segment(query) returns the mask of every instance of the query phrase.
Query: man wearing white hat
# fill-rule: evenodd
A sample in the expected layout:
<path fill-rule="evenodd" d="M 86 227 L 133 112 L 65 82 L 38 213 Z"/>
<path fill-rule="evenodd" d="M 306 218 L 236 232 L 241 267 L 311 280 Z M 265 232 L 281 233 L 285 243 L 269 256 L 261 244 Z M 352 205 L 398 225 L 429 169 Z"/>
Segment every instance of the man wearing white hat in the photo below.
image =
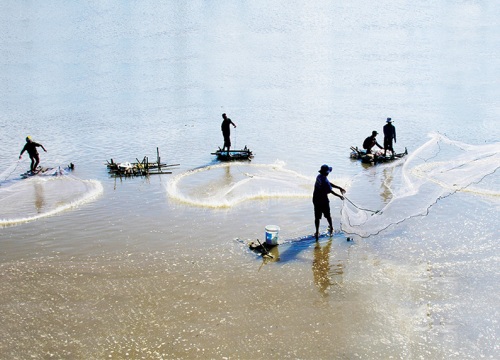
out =
<path fill-rule="evenodd" d="M 392 141 L 394 138 L 394 143 L 396 143 L 396 131 L 391 118 L 387 118 L 386 122 L 388 123 L 383 127 L 384 139 L 384 158 L 386 155 L 387 150 L 390 150 L 393 157 L 394 153 Z"/>

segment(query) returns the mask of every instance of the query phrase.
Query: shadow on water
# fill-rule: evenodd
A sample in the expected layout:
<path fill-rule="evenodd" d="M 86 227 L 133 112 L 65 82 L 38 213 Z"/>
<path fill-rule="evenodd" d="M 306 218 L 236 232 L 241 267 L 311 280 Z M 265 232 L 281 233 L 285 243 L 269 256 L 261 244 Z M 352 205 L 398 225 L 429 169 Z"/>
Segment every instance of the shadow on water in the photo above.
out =
<path fill-rule="evenodd" d="M 279 245 L 280 250 L 278 258 L 280 263 L 286 263 L 286 262 L 302 260 L 300 257 L 301 253 L 310 248 L 315 246 L 316 241 L 314 235 L 309 235 L 304 237 L 295 239 L 288 240 L 285 242 Z M 278 246 L 276 246 L 276 251 L 278 251 Z M 322 240 L 322 238 L 319 239 Z"/>
<path fill-rule="evenodd" d="M 314 283 L 321 295 L 326 296 L 330 295 L 328 291 L 331 286 L 342 286 L 344 272 L 349 256 L 349 249 L 355 243 L 350 241 L 342 233 L 338 233 L 331 237 L 324 235 L 317 242 L 313 234 L 300 238 L 287 241 L 277 246 L 272 247 L 268 249 L 267 253 L 263 253 L 263 260 L 259 270 L 266 264 L 275 263 L 282 264 L 295 261 L 311 263 L 313 277 Z"/>
<path fill-rule="evenodd" d="M 302 260 L 300 256 L 304 251 L 311 248 L 315 248 L 319 245 L 326 243 L 330 243 L 336 240 L 335 243 L 345 243 L 349 245 L 354 243 L 346 241 L 348 240 L 343 233 L 335 233 L 331 238 L 326 234 L 320 236 L 319 242 L 316 242 L 315 238 L 313 234 L 298 238 L 288 240 L 283 243 L 279 245 L 280 250 L 279 253 L 279 262 L 284 263 L 292 261 Z"/>
<path fill-rule="evenodd" d="M 306 235 L 308 236 L 287 240 L 276 246 L 272 246 L 265 243 L 263 244 L 258 241 L 258 245 L 253 242 L 250 243 L 250 249 L 262 256 L 263 261 L 262 265 L 270 263 L 278 263 L 282 264 L 294 261 L 302 261 L 306 260 L 300 256 L 306 250 L 314 247 L 316 243 L 314 235 Z M 324 237 L 320 236 L 320 242 L 324 242 Z"/>

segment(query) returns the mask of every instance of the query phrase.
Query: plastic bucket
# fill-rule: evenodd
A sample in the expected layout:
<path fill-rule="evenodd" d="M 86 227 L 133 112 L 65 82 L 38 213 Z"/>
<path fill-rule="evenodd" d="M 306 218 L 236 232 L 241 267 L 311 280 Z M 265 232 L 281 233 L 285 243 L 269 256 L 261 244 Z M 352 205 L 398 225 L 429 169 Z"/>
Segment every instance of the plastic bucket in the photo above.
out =
<path fill-rule="evenodd" d="M 279 232 L 280 228 L 279 226 L 273 225 L 267 225 L 265 228 L 265 232 L 266 244 L 271 245 L 278 245 Z"/>

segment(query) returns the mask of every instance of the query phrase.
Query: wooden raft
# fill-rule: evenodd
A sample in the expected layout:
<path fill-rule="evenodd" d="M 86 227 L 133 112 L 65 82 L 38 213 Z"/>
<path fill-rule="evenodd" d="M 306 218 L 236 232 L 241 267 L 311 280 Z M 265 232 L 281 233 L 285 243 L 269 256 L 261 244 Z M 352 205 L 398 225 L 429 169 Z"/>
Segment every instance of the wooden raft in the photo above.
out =
<path fill-rule="evenodd" d="M 159 153 L 159 149 L 157 147 L 157 157 L 156 162 L 150 162 L 148 157 L 146 155 L 141 162 L 136 157 L 136 162 L 127 162 L 117 163 L 112 159 L 109 161 L 107 161 L 107 165 L 109 172 L 112 176 L 147 176 L 157 174 L 171 174 L 172 172 L 166 170 L 181 164 L 170 164 L 162 163 Z"/>
<path fill-rule="evenodd" d="M 353 159 L 357 159 L 364 163 L 371 163 L 375 164 L 389 162 L 400 159 L 408 154 L 407 148 L 403 153 L 396 153 L 385 156 L 380 152 L 379 153 L 367 154 L 365 150 L 360 150 L 356 147 L 350 147 L 351 151 L 350 157 Z"/>
<path fill-rule="evenodd" d="M 224 151 L 219 147 L 217 151 L 216 151 L 210 154 L 215 155 L 216 155 L 218 160 L 223 161 L 246 160 L 250 160 L 254 157 L 252 151 L 245 146 L 245 148 L 240 150 L 229 150 L 231 151 L 224 150 Z"/>

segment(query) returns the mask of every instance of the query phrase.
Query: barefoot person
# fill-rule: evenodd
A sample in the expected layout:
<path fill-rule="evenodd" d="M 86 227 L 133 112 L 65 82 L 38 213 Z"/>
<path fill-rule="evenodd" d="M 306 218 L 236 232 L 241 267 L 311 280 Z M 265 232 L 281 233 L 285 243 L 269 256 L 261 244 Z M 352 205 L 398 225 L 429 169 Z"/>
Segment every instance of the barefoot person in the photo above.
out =
<path fill-rule="evenodd" d="M 333 232 L 333 225 L 330 210 L 328 194 L 332 194 L 344 200 L 344 197 L 334 192 L 333 188 L 339 189 L 343 195 L 346 191 L 339 186 L 330 183 L 327 177 L 332 170 L 332 168 L 327 165 L 322 165 L 316 180 L 313 195 L 313 199 L 315 219 L 315 238 L 317 242 L 319 239 L 319 224 L 323 214 L 328 221 L 330 236 Z"/>
<path fill-rule="evenodd" d="M 231 119 L 227 117 L 225 113 L 222 114 L 223 121 L 221 125 L 221 129 L 223 136 L 224 140 L 224 144 L 222 149 L 223 151 L 226 147 L 227 148 L 228 156 L 230 155 L 230 149 L 231 145 L 230 136 L 230 125 L 233 125 L 234 129 L 236 126 L 232 121 Z"/>
<path fill-rule="evenodd" d="M 26 143 L 22 150 L 20 154 L 19 159 L 22 159 L 22 156 L 25 151 L 27 151 L 30 157 L 31 161 L 31 173 L 36 173 L 36 169 L 40 161 L 38 152 L 36 148 L 41 147 L 46 153 L 47 151 L 42 144 L 40 144 L 33 141 L 32 140 L 30 136 L 26 137 Z"/>

